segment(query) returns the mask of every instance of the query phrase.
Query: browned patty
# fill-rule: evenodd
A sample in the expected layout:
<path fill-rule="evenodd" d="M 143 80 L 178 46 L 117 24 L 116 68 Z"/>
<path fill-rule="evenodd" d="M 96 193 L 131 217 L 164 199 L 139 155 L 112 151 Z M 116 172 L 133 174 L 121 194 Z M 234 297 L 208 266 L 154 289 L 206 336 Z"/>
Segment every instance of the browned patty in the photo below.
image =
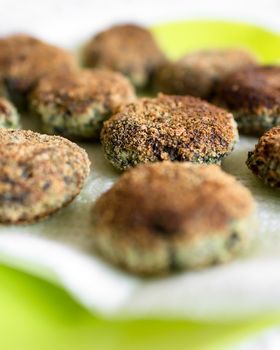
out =
<path fill-rule="evenodd" d="M 161 68 L 158 71 L 156 81 L 156 89 L 159 91 L 172 94 L 187 95 L 211 99 L 215 93 L 217 85 L 222 79 L 230 73 L 245 66 L 256 64 L 256 59 L 247 51 L 239 49 L 209 49 L 205 50 L 200 50 L 186 55 L 176 62 L 163 64 Z"/>
<path fill-rule="evenodd" d="M 260 66 L 253 67 L 236 72 L 227 77 L 221 84 L 218 97 L 221 104 L 233 112 L 236 118 L 239 127 L 242 132 L 249 134 L 261 134 L 268 130 L 274 126 L 280 124 L 280 66 Z"/>
<path fill-rule="evenodd" d="M 238 136 L 235 123 L 232 115 L 226 111 L 199 99 L 188 96 L 171 96 L 162 94 L 155 98 L 144 98 L 127 105 L 117 114 L 104 123 L 101 135 L 101 139 L 106 157 L 114 166 L 120 169 L 125 169 L 140 163 L 169 160 L 215 163 L 220 162 L 224 156 L 230 153 Z"/>
<path fill-rule="evenodd" d="M 135 99 L 134 89 L 128 80 L 118 73 L 106 70 L 88 70 L 84 69 L 70 72 L 66 75 L 62 73 L 51 74 L 41 79 L 37 86 L 30 97 L 31 105 L 32 110 L 41 116 L 47 133 L 58 133 L 67 136 L 72 136 L 80 138 L 95 138 L 99 137 L 103 122 L 117 112 L 121 106 Z"/>
<path fill-rule="evenodd" d="M 73 56 L 69 53 L 60 48 L 48 44 L 30 36 L 22 34 L 23 35 L 14 35 L 6 37 L 0 39 L 0 82 L 1 79 L 12 98 L 18 94 L 24 94 L 28 93 L 42 76 L 55 70 L 68 70 L 74 67 L 76 64 Z"/>
<path fill-rule="evenodd" d="M 262 136 L 259 140 L 253 152 L 249 152 L 247 162 L 248 167 L 250 168 L 253 173 L 264 181 L 265 184 L 275 188 L 280 188 L 280 125 L 271 129 Z"/>
<path fill-rule="evenodd" d="M 165 162 L 163 163 L 141 165 L 124 173 L 116 184 L 99 198 L 93 207 L 93 230 L 92 234 L 95 249 L 111 261 L 133 272 L 148 274 L 154 274 L 178 269 L 195 268 L 227 261 L 246 247 L 251 238 L 253 213 L 255 208 L 253 199 L 248 189 L 237 182 L 235 178 L 225 173 L 217 165 L 202 165 L 187 163 L 177 163 Z"/>
<path fill-rule="evenodd" d="M 24 130 L 0 129 L 0 223 L 14 224 L 31 223 L 47 217 L 72 201 L 79 193 L 89 172 L 90 163 L 88 158 L 86 152 L 75 144 L 61 137 L 44 135 Z"/>
<path fill-rule="evenodd" d="M 150 31 L 140 26 L 129 24 L 124 25 L 116 25 L 98 34 L 92 38 L 86 46 L 83 55 L 84 63 L 90 67 L 96 67 L 107 68 L 118 71 L 128 76 L 137 88 L 144 88 L 150 83 L 151 77 L 159 64 L 164 60 L 164 56 Z"/>

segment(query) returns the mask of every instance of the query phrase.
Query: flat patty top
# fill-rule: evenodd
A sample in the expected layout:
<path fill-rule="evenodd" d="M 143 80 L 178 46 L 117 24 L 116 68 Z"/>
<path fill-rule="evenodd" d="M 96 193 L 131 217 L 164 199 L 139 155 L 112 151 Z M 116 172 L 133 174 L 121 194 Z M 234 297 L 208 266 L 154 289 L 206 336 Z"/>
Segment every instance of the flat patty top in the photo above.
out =
<path fill-rule="evenodd" d="M 180 64 L 205 73 L 206 74 L 215 76 L 220 79 L 229 73 L 239 68 L 247 65 L 251 65 L 256 63 L 256 61 L 252 54 L 244 50 L 232 48 L 227 49 L 214 49 L 200 50 L 186 55 L 177 62 Z"/>
<path fill-rule="evenodd" d="M 126 24 L 128 25 L 122 25 L 114 26 L 96 35 L 88 44 L 85 50 L 85 63 L 92 66 L 108 67 L 109 68 L 129 72 L 145 66 L 152 66 L 163 60 L 164 56 L 152 35 L 147 29 L 136 25 Z"/>
<path fill-rule="evenodd" d="M 54 105 L 62 111 L 67 111 L 73 114 L 83 114 L 94 102 L 103 104 L 105 109 L 108 109 L 114 112 L 124 103 L 129 102 L 135 98 L 133 87 L 127 79 L 120 74 L 105 70 L 90 70 L 84 69 L 82 70 L 72 71 L 67 74 L 51 74 L 41 79 L 31 96 L 31 103 L 35 105 L 51 106 Z"/>
<path fill-rule="evenodd" d="M 224 173 L 217 165 L 201 165 L 189 163 L 165 162 L 141 165 L 124 173 L 115 185 L 98 199 L 93 209 L 93 213 L 99 232 L 104 235 L 115 232 L 123 242 L 137 242 L 143 245 L 151 246 L 155 242 L 167 239 L 184 241 L 200 235 L 228 233 L 229 226 L 236 220 L 242 220 L 251 215 L 254 208 L 253 200 L 249 190 L 237 182 L 234 177 Z"/>
<path fill-rule="evenodd" d="M 56 69 L 67 69 L 74 67 L 76 64 L 73 56 L 69 53 L 60 48 L 51 45 L 43 42 L 35 38 L 25 35 L 14 35 L 0 39 L 0 79 L 8 79 L 12 80 L 17 89 L 24 91 L 29 89 L 41 77 L 46 74 L 51 72 Z"/>
<path fill-rule="evenodd" d="M 256 66 L 233 73 L 226 78 L 221 84 L 219 91 L 219 97 L 222 103 L 223 103 L 230 109 L 234 111 L 243 111 L 244 113 L 261 114 L 272 114 L 280 112 L 280 66 Z"/>
<path fill-rule="evenodd" d="M 224 155 L 230 151 L 234 142 L 237 138 L 237 132 L 235 123 L 231 114 L 226 111 L 197 98 L 186 96 L 172 96 L 160 94 L 157 98 L 144 98 L 137 101 L 126 106 L 117 114 L 105 122 L 101 135 L 101 139 L 105 148 L 112 146 L 116 152 L 122 152 L 122 150 L 136 150 L 142 156 L 144 161 L 146 157 L 154 157 L 161 160 L 186 160 L 193 161 L 206 157 Z"/>
<path fill-rule="evenodd" d="M 187 54 L 177 61 L 173 62 L 167 62 L 161 65 L 157 72 L 155 83 L 157 90 L 164 92 L 183 95 L 188 94 L 209 99 L 215 94 L 217 84 L 228 74 L 242 67 L 252 65 L 256 63 L 255 59 L 249 52 L 239 49 L 232 49 L 211 49 L 201 50 L 190 53 Z"/>
<path fill-rule="evenodd" d="M 75 144 L 61 137 L 44 135 L 24 130 L 16 130 L 0 129 L 0 166 L 1 170 L 0 179 L 0 222 L 30 222 L 42 217 L 46 216 L 71 200 L 80 192 L 83 183 L 89 172 L 89 167 L 90 163 L 88 158 L 86 152 Z"/>

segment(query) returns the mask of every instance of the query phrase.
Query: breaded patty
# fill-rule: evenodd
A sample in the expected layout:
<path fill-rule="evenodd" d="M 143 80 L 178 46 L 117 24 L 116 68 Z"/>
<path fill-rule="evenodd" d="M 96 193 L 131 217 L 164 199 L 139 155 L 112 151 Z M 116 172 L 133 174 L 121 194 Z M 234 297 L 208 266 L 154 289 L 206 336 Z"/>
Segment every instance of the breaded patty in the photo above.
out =
<path fill-rule="evenodd" d="M 157 91 L 173 94 L 184 95 L 190 95 L 207 99 L 211 99 L 215 94 L 216 88 L 219 82 L 228 74 L 242 67 L 255 64 L 256 60 L 249 52 L 239 49 L 208 49 L 194 52 L 186 55 L 176 62 L 163 64 L 158 71 L 155 84 Z"/>
<path fill-rule="evenodd" d="M 280 124 L 280 66 L 259 66 L 253 67 L 236 72 L 227 77 L 221 84 L 218 97 L 220 103 L 231 111 L 234 115 L 239 127 L 240 132 L 251 135 L 261 135 L 272 127 Z"/>
<path fill-rule="evenodd" d="M 150 31 L 143 27 L 130 24 L 124 25 L 117 25 L 99 33 L 91 39 L 85 48 L 83 55 L 83 60 L 86 66 L 95 67 L 108 68 L 122 73 L 128 77 L 135 86 L 139 89 L 147 88 L 151 81 L 153 75 L 159 64 L 165 60 L 164 56 Z"/>
<path fill-rule="evenodd" d="M 248 158 L 246 163 L 249 168 L 253 173 L 257 176 L 267 185 L 276 188 L 280 188 L 280 125 L 271 129 L 262 136 L 259 140 L 256 146 L 254 151 L 248 153 Z"/>
<path fill-rule="evenodd" d="M 63 70 L 67 71 L 77 65 L 73 56 L 69 53 L 60 48 L 48 44 L 28 35 L 14 35 L 0 38 L 0 83 L 2 82 L 7 93 L 16 104 L 16 105 L 21 107 L 26 105 L 26 96 L 42 76 L 55 70 Z"/>
<path fill-rule="evenodd" d="M 154 162 L 167 160 L 178 161 L 188 161 L 202 163 L 219 163 L 223 157 L 231 152 L 238 137 L 237 129 L 233 116 L 226 111 L 197 98 L 186 96 L 172 96 L 160 94 L 157 98 L 144 98 L 127 105 L 117 114 L 104 123 L 101 135 L 101 140 L 106 158 L 117 168 L 123 170 L 139 163 Z"/>
<path fill-rule="evenodd" d="M 98 138 L 104 121 L 116 113 L 122 105 L 132 101 L 135 97 L 134 90 L 129 81 L 124 77 L 118 73 L 102 70 L 84 70 L 77 71 L 66 74 L 57 74 L 49 75 L 41 79 L 37 86 L 30 97 L 30 101 L 31 109 L 37 113 L 42 119 L 45 131 L 51 134 L 61 134 L 68 137 L 85 138 Z"/>
<path fill-rule="evenodd" d="M 15 107 L 8 100 L 3 97 L 0 97 L 0 128 L 18 128 L 19 126 L 19 116 L 17 111 Z"/>
<path fill-rule="evenodd" d="M 80 192 L 86 178 L 89 173 L 89 169 L 90 163 L 86 152 L 75 144 L 61 137 L 44 135 L 24 130 L 0 129 L 0 223 L 13 224 L 31 223 L 47 217 L 72 201 Z"/>
<path fill-rule="evenodd" d="M 141 165 L 124 173 L 116 184 L 99 198 L 92 208 L 93 222 L 92 235 L 95 249 L 108 260 L 134 273 L 147 274 L 157 274 L 177 270 L 198 268 L 228 261 L 237 254 L 247 249 L 254 233 L 254 218 L 255 206 L 251 193 L 233 177 L 224 173 L 217 165 L 201 165 L 189 163 L 165 162 L 163 163 Z"/>

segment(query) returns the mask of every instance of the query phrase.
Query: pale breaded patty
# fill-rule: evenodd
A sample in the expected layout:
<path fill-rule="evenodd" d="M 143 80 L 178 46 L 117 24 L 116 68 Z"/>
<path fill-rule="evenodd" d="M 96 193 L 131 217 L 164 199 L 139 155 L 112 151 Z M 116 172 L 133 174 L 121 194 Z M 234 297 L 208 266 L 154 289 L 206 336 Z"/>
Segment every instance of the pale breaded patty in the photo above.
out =
<path fill-rule="evenodd" d="M 19 35 L 14 35 L 0 38 L 0 84 L 2 84 L 2 88 L 19 108 L 26 108 L 27 96 L 34 87 L 40 78 L 45 75 L 56 70 L 60 70 L 67 72 L 77 66 L 74 56 L 60 48 L 51 45 L 28 35 L 23 34 Z"/>
<path fill-rule="evenodd" d="M 152 34 L 148 29 L 137 25 L 128 24 L 117 25 L 110 28 L 99 33 L 90 40 L 86 46 L 83 53 L 83 60 L 85 65 L 89 67 L 98 67 L 110 69 L 120 72 L 128 77 L 136 88 L 141 90 L 148 88 L 157 68 L 166 59 Z"/>
<path fill-rule="evenodd" d="M 30 105 L 32 110 L 41 117 L 44 127 L 44 131 L 51 134 L 60 134 L 69 137 L 83 139 L 99 139 L 99 135 L 104 121 L 118 111 L 121 106 L 135 99 L 134 89 L 128 80 L 118 73 L 105 70 L 90 70 L 84 69 L 70 72 L 66 76 L 64 73 L 52 74 L 42 78 L 33 92 L 30 97 Z"/>
<path fill-rule="evenodd" d="M 233 177 L 225 173 L 217 165 L 201 165 L 189 163 L 166 162 L 162 163 L 140 165 L 124 173 L 116 184 L 99 198 L 92 208 L 93 223 L 92 234 L 94 249 L 110 261 L 132 272 L 148 275 L 164 273 L 175 270 L 192 269 L 225 262 L 244 251 L 250 246 L 255 230 L 255 206 L 251 193 Z"/>
<path fill-rule="evenodd" d="M 0 223 L 11 224 L 31 223 L 47 217 L 69 203 L 79 194 L 88 175 L 90 163 L 87 155 L 85 151 L 75 144 L 61 137 L 44 135 L 25 130 L 0 129 Z"/>
<path fill-rule="evenodd" d="M 256 60 L 251 53 L 240 49 L 206 49 L 187 54 L 176 62 L 170 62 L 162 65 L 158 71 L 156 76 L 155 87 L 157 91 L 171 94 L 186 95 L 190 95 L 210 100 L 215 96 L 217 85 L 230 73 L 243 67 L 250 66 L 256 64 Z"/>

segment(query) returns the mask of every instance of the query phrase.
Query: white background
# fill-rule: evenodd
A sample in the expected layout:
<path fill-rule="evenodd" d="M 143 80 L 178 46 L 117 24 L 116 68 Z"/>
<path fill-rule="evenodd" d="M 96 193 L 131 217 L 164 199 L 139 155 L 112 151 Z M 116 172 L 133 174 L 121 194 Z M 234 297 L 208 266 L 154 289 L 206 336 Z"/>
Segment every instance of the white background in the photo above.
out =
<path fill-rule="evenodd" d="M 136 21 L 147 24 L 164 21 L 191 18 L 223 18 L 249 21 L 255 23 L 262 24 L 280 30 L 280 0 L 257 1 L 249 0 L 236 0 L 232 1 L 218 0 L 96 0 L 0 0 L 0 35 L 21 30 L 36 34 L 55 43 L 70 47 L 77 44 L 80 40 L 89 36 L 92 32 L 113 22 L 130 21 Z"/>

